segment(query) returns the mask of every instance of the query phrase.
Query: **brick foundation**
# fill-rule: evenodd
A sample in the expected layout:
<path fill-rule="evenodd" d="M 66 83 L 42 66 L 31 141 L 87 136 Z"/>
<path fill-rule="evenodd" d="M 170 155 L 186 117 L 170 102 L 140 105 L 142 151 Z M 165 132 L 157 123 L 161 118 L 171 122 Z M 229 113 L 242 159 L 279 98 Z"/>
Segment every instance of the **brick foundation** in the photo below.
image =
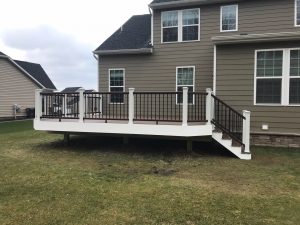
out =
<path fill-rule="evenodd" d="M 251 144 L 255 146 L 264 146 L 279 147 L 283 147 L 300 148 L 300 134 L 299 136 L 295 135 L 287 135 L 267 134 L 251 134 Z"/>

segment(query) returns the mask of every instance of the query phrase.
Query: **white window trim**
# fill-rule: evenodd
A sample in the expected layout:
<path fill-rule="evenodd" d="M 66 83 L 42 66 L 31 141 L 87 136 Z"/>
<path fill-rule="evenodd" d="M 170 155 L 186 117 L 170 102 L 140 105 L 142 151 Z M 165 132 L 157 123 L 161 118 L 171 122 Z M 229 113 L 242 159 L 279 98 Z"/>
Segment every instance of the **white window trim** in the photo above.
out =
<path fill-rule="evenodd" d="M 197 67 L 193 66 L 177 66 L 176 69 L 176 90 L 174 91 L 178 92 L 178 87 L 193 87 L 193 92 L 195 92 L 195 74 L 196 70 L 194 69 Z M 180 68 L 193 68 L 193 84 L 191 85 L 178 85 L 178 69 L 182 69 Z M 182 103 L 178 103 L 178 97 L 176 94 L 176 105 L 182 105 Z M 193 96 L 193 104 L 189 103 L 189 105 L 194 105 L 195 103 L 195 99 Z"/>
<path fill-rule="evenodd" d="M 165 11 L 161 12 L 161 44 L 168 44 L 179 43 L 192 42 L 196 42 L 200 41 L 201 26 L 200 25 L 201 23 L 200 18 L 201 20 L 201 15 L 200 8 L 193 8 L 189 9 L 177 10 L 173 10 Z M 191 40 L 183 41 L 183 34 L 182 36 L 183 28 L 185 26 L 195 26 L 197 25 L 183 25 L 182 20 L 183 19 L 182 12 L 186 10 L 198 10 L 198 16 L 199 14 L 198 22 L 199 20 L 198 27 L 198 39 L 196 40 Z M 163 27 L 163 16 L 162 18 L 163 12 L 178 12 L 178 25 L 176 26 Z M 177 41 L 169 42 L 164 42 L 163 39 L 163 29 L 166 28 L 174 28 L 177 27 L 178 29 L 178 39 Z"/>
<path fill-rule="evenodd" d="M 238 17 L 239 11 L 239 9 L 238 4 L 235 4 L 231 5 L 224 5 L 220 7 L 220 32 L 234 32 L 238 31 L 238 30 L 239 20 L 238 22 L 239 16 Z M 236 6 L 236 29 L 232 30 L 223 30 L 223 8 L 227 7 L 230 6 Z"/>
<path fill-rule="evenodd" d="M 109 82 L 108 87 L 108 91 L 111 92 L 111 87 L 123 87 L 123 92 L 125 92 L 125 68 L 112 68 L 108 70 L 108 80 Z M 110 77 L 111 79 L 110 75 L 110 72 L 115 70 L 122 70 L 123 72 L 123 86 L 111 86 L 110 83 L 111 83 L 110 80 L 111 82 Z M 110 98 L 109 100 L 109 104 L 124 104 L 124 102 L 122 103 L 115 103 L 111 102 Z"/>
<path fill-rule="evenodd" d="M 290 76 L 290 51 L 293 50 L 300 50 L 300 48 L 280 48 L 278 49 L 263 49 L 255 50 L 254 75 L 254 105 L 257 106 L 273 106 L 280 107 L 284 106 L 289 107 L 299 107 L 300 105 L 300 104 L 289 104 L 290 84 L 290 79 L 293 78 L 299 78 L 300 80 L 300 77 Z M 282 76 L 274 77 L 259 77 L 258 79 L 279 79 L 279 77 L 282 81 L 281 96 L 281 103 L 277 104 L 271 103 L 270 104 L 266 103 L 258 103 L 256 102 L 257 98 L 257 91 L 256 93 L 257 88 L 257 53 L 259 52 L 263 52 L 266 51 L 283 51 L 283 55 Z"/>
<path fill-rule="evenodd" d="M 297 0 L 295 0 L 294 11 L 294 26 L 296 27 L 300 27 L 300 24 L 297 24 L 297 8 L 298 4 L 297 6 Z"/>

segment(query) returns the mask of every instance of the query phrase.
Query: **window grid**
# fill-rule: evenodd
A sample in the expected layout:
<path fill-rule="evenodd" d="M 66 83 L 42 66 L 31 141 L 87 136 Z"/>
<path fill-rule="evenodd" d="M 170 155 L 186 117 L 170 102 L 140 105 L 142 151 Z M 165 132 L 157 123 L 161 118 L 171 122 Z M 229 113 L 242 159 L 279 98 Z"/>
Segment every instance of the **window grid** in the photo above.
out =
<path fill-rule="evenodd" d="M 290 50 L 290 78 L 289 83 L 290 87 L 289 94 L 289 103 L 292 104 L 300 104 L 300 50 L 298 49 L 294 49 L 296 50 Z"/>
<path fill-rule="evenodd" d="M 176 70 L 176 91 L 178 92 L 182 92 L 184 86 L 188 88 L 188 92 L 194 92 L 195 74 L 195 67 L 193 66 L 188 66 L 186 67 L 177 67 Z M 188 103 L 190 104 L 194 104 L 194 95 L 188 95 Z M 179 94 L 177 97 L 177 101 L 176 99 L 177 104 L 182 104 L 182 94 Z"/>
<path fill-rule="evenodd" d="M 220 18 L 221 22 L 220 27 L 221 25 L 221 32 L 237 31 L 238 29 L 238 5 L 228 5 L 226 6 L 221 6 L 221 14 Z"/>
<path fill-rule="evenodd" d="M 162 29 L 161 34 L 161 42 L 163 43 L 182 42 L 199 41 L 200 39 L 200 10 L 199 8 L 197 9 L 190 9 L 174 11 L 168 11 L 162 12 L 161 17 L 161 25 Z M 171 24 L 167 24 L 168 21 L 166 20 L 167 16 L 172 14 L 175 15 L 175 11 L 177 16 L 177 17 L 175 25 Z M 193 13 L 194 11 L 194 17 L 187 13 Z"/>
<path fill-rule="evenodd" d="M 179 28 L 178 19 L 178 11 L 165 11 L 167 12 L 162 12 L 162 34 L 163 42 L 177 42 L 178 40 L 178 32 Z"/>
<path fill-rule="evenodd" d="M 300 0 L 295 0 L 295 26 L 300 26 Z"/>
<path fill-rule="evenodd" d="M 257 50 L 255 54 L 255 66 L 256 64 L 255 73 L 255 94 L 254 103 L 260 105 L 271 105 L 273 104 L 277 105 L 292 106 L 300 106 L 300 49 L 276 49 L 274 50 L 270 49 L 268 50 Z"/>
<path fill-rule="evenodd" d="M 125 86 L 125 70 L 123 69 L 110 69 L 109 72 L 109 92 L 124 92 Z M 110 99 L 110 103 L 113 104 L 123 104 L 124 102 L 124 95 L 122 94 L 111 94 Z"/>

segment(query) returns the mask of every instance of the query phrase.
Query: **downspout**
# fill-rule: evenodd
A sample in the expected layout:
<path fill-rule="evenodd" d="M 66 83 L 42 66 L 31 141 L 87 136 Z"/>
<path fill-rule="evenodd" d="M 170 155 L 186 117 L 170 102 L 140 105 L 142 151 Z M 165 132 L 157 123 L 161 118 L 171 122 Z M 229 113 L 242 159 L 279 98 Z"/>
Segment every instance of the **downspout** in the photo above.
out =
<path fill-rule="evenodd" d="M 217 75 L 217 47 L 215 43 L 214 46 L 214 55 L 213 70 L 213 89 L 214 95 L 216 95 L 217 87 L 216 89 Z"/>
<path fill-rule="evenodd" d="M 97 61 L 98 75 L 97 74 L 98 80 L 98 91 L 100 91 L 100 59 L 98 55 L 93 52 L 93 56 Z"/>
<path fill-rule="evenodd" d="M 154 41 L 153 38 L 154 40 L 153 35 L 153 29 L 154 31 L 153 27 L 153 23 L 154 17 L 153 19 L 154 15 L 154 12 L 151 10 L 150 6 L 148 6 L 149 12 L 151 16 L 151 45 L 153 46 Z"/>

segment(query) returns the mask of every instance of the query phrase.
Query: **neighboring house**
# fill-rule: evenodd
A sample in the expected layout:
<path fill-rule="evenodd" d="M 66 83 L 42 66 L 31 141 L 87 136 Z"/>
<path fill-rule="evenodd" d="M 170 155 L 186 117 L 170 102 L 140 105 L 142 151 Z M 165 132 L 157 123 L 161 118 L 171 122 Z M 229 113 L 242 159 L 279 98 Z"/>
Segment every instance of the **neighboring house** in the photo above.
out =
<path fill-rule="evenodd" d="M 99 81 L 99 93 L 85 94 L 82 90 L 79 94 L 79 120 L 57 122 L 48 115 L 38 111 L 35 123 L 35 129 L 48 131 L 142 135 L 170 136 L 188 139 L 188 148 L 191 149 L 191 140 L 206 136 L 210 136 L 241 159 L 250 159 L 250 129 L 252 137 L 251 144 L 300 147 L 300 0 L 185 0 L 155 0 L 149 6 L 152 14 L 133 16 L 93 52 L 98 59 Z M 85 97 L 99 95 L 101 106 L 100 114 L 87 113 Z M 41 100 L 46 96 L 37 94 L 36 106 L 39 107 Z M 251 128 L 250 125 L 250 114 L 251 110 Z"/>
<path fill-rule="evenodd" d="M 41 88 L 51 90 L 55 90 L 56 88 L 42 67 L 38 64 L 11 59 L 10 57 L 1 52 L 0 53 L 0 120 L 10 119 L 17 117 L 26 117 L 26 108 L 33 108 L 35 99 L 35 90 Z"/>

